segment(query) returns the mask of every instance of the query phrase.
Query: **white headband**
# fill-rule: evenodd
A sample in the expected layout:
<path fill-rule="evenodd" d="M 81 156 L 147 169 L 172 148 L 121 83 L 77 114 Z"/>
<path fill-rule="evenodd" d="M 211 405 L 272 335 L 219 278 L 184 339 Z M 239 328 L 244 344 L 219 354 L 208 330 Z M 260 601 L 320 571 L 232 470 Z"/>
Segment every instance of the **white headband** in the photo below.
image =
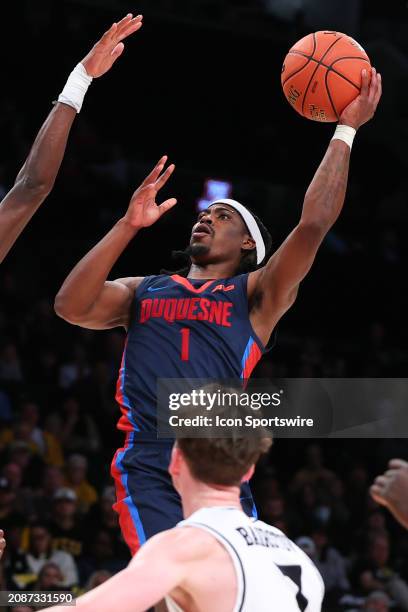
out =
<path fill-rule="evenodd" d="M 257 264 L 260 264 L 264 259 L 266 251 L 264 242 L 260 230 L 256 221 L 251 212 L 240 203 L 238 201 L 226 198 L 228 199 L 221 199 L 213 201 L 210 205 L 224 203 L 237 210 L 242 217 L 250 233 L 256 244 Z"/>

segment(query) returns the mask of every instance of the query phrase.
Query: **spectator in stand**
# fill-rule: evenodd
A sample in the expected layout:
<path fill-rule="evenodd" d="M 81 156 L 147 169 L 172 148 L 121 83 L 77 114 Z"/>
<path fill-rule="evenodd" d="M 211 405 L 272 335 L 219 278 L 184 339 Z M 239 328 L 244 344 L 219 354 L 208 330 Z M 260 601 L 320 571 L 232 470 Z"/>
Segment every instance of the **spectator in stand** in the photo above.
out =
<path fill-rule="evenodd" d="M 77 496 L 73 490 L 65 487 L 62 487 L 55 492 L 53 500 L 52 512 L 50 524 L 50 529 L 53 541 L 53 547 L 58 550 L 63 550 L 71 554 L 76 559 L 81 555 L 86 534 L 82 524 L 77 515 Z"/>
<path fill-rule="evenodd" d="M 374 591 L 367 597 L 364 603 L 363 608 L 363 612 L 390 612 L 392 603 L 390 599 L 387 594 L 382 591 Z"/>
<path fill-rule="evenodd" d="M 52 505 L 49 500 L 53 500 L 55 494 L 58 490 L 63 488 L 64 478 L 63 474 L 60 468 L 50 465 L 44 467 L 41 483 L 40 487 L 36 489 L 34 496 L 34 501 L 36 513 L 40 519 L 46 522 L 50 521 L 52 510 Z"/>
<path fill-rule="evenodd" d="M 97 452 L 100 447 L 100 439 L 97 427 L 92 417 L 83 410 L 82 411 L 77 399 L 71 396 L 66 398 L 62 406 L 64 427 L 61 433 L 61 440 L 63 447 L 66 452 L 78 453 L 85 452 Z"/>
<path fill-rule="evenodd" d="M 0 479 L 0 525 L 6 535 L 8 531 L 12 526 L 23 523 L 25 519 L 17 510 L 16 505 L 16 494 L 13 490 L 11 484 L 8 479 L 3 476 Z"/>
<path fill-rule="evenodd" d="M 335 478 L 335 473 L 324 466 L 324 461 L 321 447 L 317 444 L 310 444 L 306 450 L 306 465 L 297 472 L 292 482 L 292 489 L 295 493 L 306 485 L 310 485 L 316 487 L 330 487 Z"/>
<path fill-rule="evenodd" d="M 85 456 L 78 454 L 73 454 L 68 458 L 66 470 L 65 486 L 75 491 L 77 499 L 77 511 L 84 514 L 89 510 L 90 506 L 96 502 L 98 498 L 98 495 L 94 487 L 88 482 L 87 478 L 88 462 Z"/>
<path fill-rule="evenodd" d="M 388 533 L 384 531 L 370 534 L 366 551 L 364 557 L 356 562 L 353 572 L 357 588 L 366 596 L 370 595 L 374 591 L 381 590 L 388 594 L 394 601 L 399 608 L 404 611 L 408 610 L 408 585 L 406 581 L 401 578 L 391 565 L 390 558 L 390 545 Z"/>
<path fill-rule="evenodd" d="M 23 472 L 21 468 L 17 463 L 9 462 L 2 468 L 1 475 L 3 476 L 9 481 L 11 490 L 14 492 L 16 498 L 15 505 L 17 512 L 23 515 L 28 519 L 33 518 L 34 514 L 33 493 L 31 488 L 29 487 L 22 486 L 23 476 Z"/>
<path fill-rule="evenodd" d="M 39 454 L 33 451 L 33 445 L 25 439 L 27 431 L 24 423 L 20 423 L 16 431 L 19 437 L 10 443 L 7 448 L 8 452 L 7 460 L 11 463 L 15 463 L 20 466 L 23 474 L 23 482 L 28 483 L 32 486 L 36 486 L 41 476 L 45 464 Z"/>
<path fill-rule="evenodd" d="M 37 580 L 32 582 L 27 585 L 27 590 L 40 591 L 56 591 L 63 590 L 63 576 L 59 566 L 53 562 L 48 562 L 43 565 L 39 572 Z"/>
<path fill-rule="evenodd" d="M 114 543 L 111 533 L 104 529 L 99 529 L 95 534 L 95 536 L 86 552 L 78 561 L 78 566 L 81 584 L 86 583 L 91 575 L 96 570 L 105 570 L 113 574 L 125 568 L 129 561 L 125 559 L 120 559 L 115 556 Z"/>
<path fill-rule="evenodd" d="M 10 342 L 4 346 L 0 352 L 0 381 L 10 383 L 20 383 L 23 379 L 22 369 L 16 346 L 14 343 Z"/>
<path fill-rule="evenodd" d="M 21 523 L 10 527 L 7 532 L 7 544 L 6 553 L 3 560 L 4 571 L 7 589 L 12 590 L 17 590 L 24 589 L 31 578 L 26 558 L 26 552 L 23 548 L 22 543 L 25 523 Z"/>
<path fill-rule="evenodd" d="M 335 591 L 340 592 L 349 590 L 350 586 L 347 576 L 347 571 L 346 564 L 344 559 L 337 549 L 331 546 L 327 533 L 324 529 L 317 529 L 312 533 L 312 537 L 315 547 L 315 552 L 313 559 L 323 578 L 325 585 L 326 594 Z"/>
<path fill-rule="evenodd" d="M 59 386 L 64 389 L 68 389 L 73 386 L 73 384 L 85 379 L 90 373 L 90 368 L 87 360 L 87 356 L 84 348 L 80 345 L 76 345 L 74 348 L 72 358 L 61 365 L 59 373 Z"/>
<path fill-rule="evenodd" d="M 29 445 L 33 453 L 38 454 L 46 463 L 57 464 L 62 464 L 62 450 L 58 441 L 52 433 L 44 430 L 38 426 L 40 416 L 39 407 L 35 402 L 29 401 L 25 401 L 21 406 L 20 415 L 12 429 L 5 429 L 2 434 L 2 438 L 3 444 L 9 444 L 16 440 L 23 440 Z"/>
<path fill-rule="evenodd" d="M 70 587 L 78 583 L 78 575 L 76 566 L 72 555 L 62 550 L 54 550 L 52 546 L 52 541 L 49 529 L 45 525 L 39 524 L 31 526 L 29 540 L 29 547 L 26 556 L 27 565 L 30 571 L 38 577 L 40 582 L 40 573 L 42 568 L 51 563 L 57 566 L 61 574 L 59 580 L 59 584 L 66 587 Z M 43 581 L 47 578 L 43 577 Z"/>
<path fill-rule="evenodd" d="M 109 579 L 113 575 L 109 571 L 105 570 L 98 570 L 93 573 L 89 578 L 86 584 L 85 589 L 86 592 L 91 590 L 95 588 L 101 584 Z"/>
<path fill-rule="evenodd" d="M 118 514 L 114 511 L 113 506 L 116 502 L 116 495 L 114 486 L 107 486 L 103 491 L 99 501 L 92 506 L 86 517 L 86 532 L 89 534 L 87 539 L 88 543 L 94 539 L 96 533 L 99 529 L 103 529 L 110 533 L 112 537 L 115 551 L 115 555 L 121 558 L 130 560 L 129 550 L 124 542 L 119 525 Z"/>

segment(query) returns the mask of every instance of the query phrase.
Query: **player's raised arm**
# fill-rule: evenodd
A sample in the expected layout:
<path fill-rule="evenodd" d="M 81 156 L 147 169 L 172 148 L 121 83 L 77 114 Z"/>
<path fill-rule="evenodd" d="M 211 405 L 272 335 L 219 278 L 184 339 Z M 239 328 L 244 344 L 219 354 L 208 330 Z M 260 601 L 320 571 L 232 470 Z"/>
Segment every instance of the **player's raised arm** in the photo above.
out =
<path fill-rule="evenodd" d="M 127 327 L 131 302 L 135 290 L 142 279 L 140 277 L 113 281 L 106 281 L 113 266 L 130 241 L 134 238 L 139 230 L 152 224 L 177 203 L 173 197 L 158 205 L 155 200 L 158 193 L 170 177 L 175 166 L 171 165 L 163 172 L 167 157 L 163 156 L 133 195 L 126 213 L 100 242 L 77 264 L 65 281 L 56 297 L 55 304 L 56 313 L 69 322 L 91 329 L 104 329 L 122 325 Z"/>
<path fill-rule="evenodd" d="M 362 87 L 360 95 L 343 111 L 334 136 L 305 196 L 301 218 L 299 223 L 263 268 L 250 274 L 248 287 L 249 295 L 256 293 L 262 295 L 261 305 L 252 316 L 261 336 L 267 338 L 276 323 L 282 315 L 294 302 L 299 285 L 310 269 L 318 249 L 325 236 L 340 214 L 344 202 L 348 177 L 351 144 L 356 130 L 373 117 L 382 93 L 381 76 L 373 68 L 371 82 L 366 70 L 362 70 Z"/>
<path fill-rule="evenodd" d="M 2 261 L 30 219 L 52 189 L 63 158 L 68 137 L 75 116 L 80 111 L 85 93 L 92 79 L 100 76 L 107 72 L 123 51 L 124 46 L 122 40 L 140 28 L 142 24 L 142 16 L 133 17 L 130 13 L 118 23 L 113 24 L 71 74 L 56 104 L 38 133 L 27 159 L 17 177 L 13 187 L 0 204 L 0 262 Z"/>

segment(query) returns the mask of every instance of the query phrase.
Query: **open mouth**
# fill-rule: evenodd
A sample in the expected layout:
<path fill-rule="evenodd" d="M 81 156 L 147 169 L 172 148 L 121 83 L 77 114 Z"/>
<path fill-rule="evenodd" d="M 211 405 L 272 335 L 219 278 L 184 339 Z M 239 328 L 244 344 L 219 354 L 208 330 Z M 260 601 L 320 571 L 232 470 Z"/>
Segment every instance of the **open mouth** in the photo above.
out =
<path fill-rule="evenodd" d="M 193 236 L 197 236 L 212 235 L 212 231 L 208 225 L 204 223 L 199 223 L 195 228 L 192 233 Z"/>

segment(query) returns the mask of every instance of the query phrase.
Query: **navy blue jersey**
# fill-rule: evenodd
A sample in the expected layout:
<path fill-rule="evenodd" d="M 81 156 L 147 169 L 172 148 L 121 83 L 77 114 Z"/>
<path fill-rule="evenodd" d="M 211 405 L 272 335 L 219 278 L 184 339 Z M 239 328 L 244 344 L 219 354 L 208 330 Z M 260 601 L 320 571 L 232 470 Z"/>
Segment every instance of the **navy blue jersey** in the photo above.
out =
<path fill-rule="evenodd" d="M 117 398 L 123 414 L 118 424 L 120 430 L 156 433 L 156 386 L 158 378 L 247 379 L 265 350 L 263 345 L 255 333 L 249 320 L 247 290 L 248 273 L 229 278 L 204 281 L 199 279 L 187 279 L 177 275 L 159 275 L 145 277 L 136 291 L 117 387 Z"/>

